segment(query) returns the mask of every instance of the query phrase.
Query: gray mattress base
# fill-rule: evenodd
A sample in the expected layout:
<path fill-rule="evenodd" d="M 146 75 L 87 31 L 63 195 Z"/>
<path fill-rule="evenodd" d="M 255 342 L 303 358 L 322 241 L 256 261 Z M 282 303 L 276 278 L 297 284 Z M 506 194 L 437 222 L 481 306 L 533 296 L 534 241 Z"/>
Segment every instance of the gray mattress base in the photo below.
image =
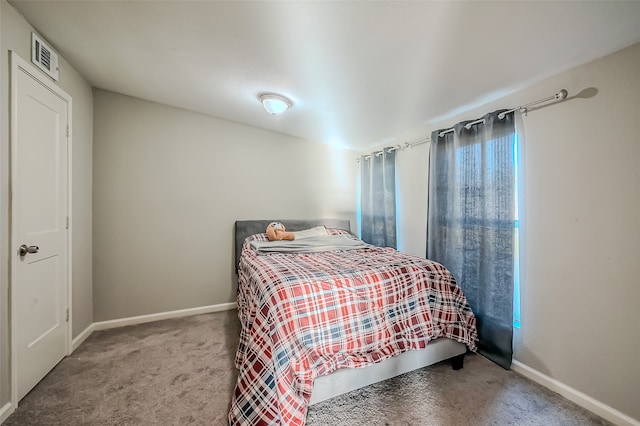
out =
<path fill-rule="evenodd" d="M 466 353 L 466 345 L 447 338 L 441 338 L 428 343 L 426 349 L 408 351 L 383 361 L 363 368 L 353 369 L 340 369 L 328 375 L 319 377 L 315 379 L 309 406 L 334 397 L 417 369 Z"/>

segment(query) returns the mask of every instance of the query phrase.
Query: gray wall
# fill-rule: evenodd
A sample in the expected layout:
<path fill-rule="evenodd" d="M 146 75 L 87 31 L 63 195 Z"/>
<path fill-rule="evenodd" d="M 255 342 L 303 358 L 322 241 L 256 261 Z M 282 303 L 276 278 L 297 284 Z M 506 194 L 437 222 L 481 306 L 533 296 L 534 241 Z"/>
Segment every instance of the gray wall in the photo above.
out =
<path fill-rule="evenodd" d="M 95 321 L 100 321 L 231 302 L 235 301 L 236 284 L 233 262 L 233 229 L 235 220 L 267 218 L 349 218 L 355 228 L 357 163 L 355 152 L 336 148 L 102 90 L 94 90 L 94 307 Z"/>
<path fill-rule="evenodd" d="M 432 130 L 449 126 L 463 119 L 472 119 L 499 108 L 511 107 L 547 97 L 565 87 L 570 94 L 567 101 L 530 112 L 518 122 L 523 164 L 521 204 L 521 329 L 517 330 L 514 343 L 516 360 L 636 419 L 640 419 L 640 369 L 637 364 L 640 359 L 640 261 L 640 114 L 640 48 L 639 44 L 513 93 L 499 100 L 438 123 L 409 131 L 399 142 L 428 136 Z M 425 255 L 425 233 L 428 144 L 398 153 L 400 208 L 400 249 L 421 256 Z M 597 95 L 591 98 L 575 97 L 582 89 L 597 88 Z"/>
<path fill-rule="evenodd" d="M 92 132 L 93 98 L 91 88 L 84 78 L 73 69 L 62 57 L 60 63 L 60 80 L 56 83 L 73 98 L 72 133 L 72 229 L 73 269 L 71 273 L 73 284 L 72 292 L 73 336 L 77 335 L 93 322 L 92 293 L 92 233 L 91 229 L 92 217 L 91 209 L 92 185 Z M 10 210 L 9 195 L 9 156 L 10 134 L 9 123 L 10 67 L 9 50 L 15 51 L 25 60 L 30 62 L 32 27 L 4 0 L 0 0 L 0 45 L 1 61 L 0 76 L 2 88 L 0 92 L 0 233 L 0 322 L 0 407 L 9 401 L 9 319 L 8 309 L 10 248 L 9 244 L 10 226 L 8 219 Z M 46 39 L 47 34 L 40 34 Z"/>

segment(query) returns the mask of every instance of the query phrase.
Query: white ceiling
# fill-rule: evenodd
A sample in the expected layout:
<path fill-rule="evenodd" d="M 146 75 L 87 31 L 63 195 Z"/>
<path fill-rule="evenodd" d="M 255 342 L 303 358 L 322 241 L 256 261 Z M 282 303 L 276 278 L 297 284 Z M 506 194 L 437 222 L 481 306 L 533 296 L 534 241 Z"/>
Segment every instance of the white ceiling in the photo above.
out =
<path fill-rule="evenodd" d="M 462 108 L 499 97 L 537 81 L 640 41 L 640 1 L 503 2 L 465 1 L 404 2 L 334 1 L 243 2 L 197 1 L 14 1 L 10 3 L 95 87 L 154 101 L 312 140 L 363 150 L 382 144 L 404 132 L 440 120 Z M 293 108 L 281 117 L 268 116 L 258 101 L 258 95 L 265 92 L 278 93 L 292 99 Z"/>

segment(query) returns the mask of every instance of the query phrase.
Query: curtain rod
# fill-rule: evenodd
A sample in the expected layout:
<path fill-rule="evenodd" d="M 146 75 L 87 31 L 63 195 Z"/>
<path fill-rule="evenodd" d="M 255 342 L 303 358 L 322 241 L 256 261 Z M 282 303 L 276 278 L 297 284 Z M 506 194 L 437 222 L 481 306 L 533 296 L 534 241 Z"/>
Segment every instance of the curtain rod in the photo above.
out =
<path fill-rule="evenodd" d="M 528 108 L 538 104 L 555 100 L 558 101 L 566 99 L 568 95 L 568 91 L 566 89 L 562 89 L 554 95 L 513 108 L 498 114 L 498 118 L 502 120 L 508 114 L 512 112 L 518 111 L 522 113 L 527 113 Z M 389 152 L 397 150 L 403 150 L 432 141 L 430 137 L 426 137 L 412 142 L 408 142 L 392 147 L 387 150 Z M 469 130 L 474 124 L 484 123 L 484 118 L 467 123 L 464 127 Z M 439 133 L 439 136 L 443 136 L 448 133 L 453 132 L 455 128 L 450 128 L 444 130 Z M 372 154 L 377 156 L 381 155 L 383 150 L 372 153 Z M 367 160 L 372 156 L 368 155 L 363 157 Z M 358 163 L 361 158 L 357 158 Z"/>

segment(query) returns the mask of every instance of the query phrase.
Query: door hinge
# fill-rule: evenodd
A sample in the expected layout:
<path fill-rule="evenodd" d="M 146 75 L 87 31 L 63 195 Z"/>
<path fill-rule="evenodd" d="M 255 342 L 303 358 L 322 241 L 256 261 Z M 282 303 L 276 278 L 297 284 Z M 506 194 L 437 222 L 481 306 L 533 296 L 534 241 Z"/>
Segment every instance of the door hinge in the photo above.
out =
<path fill-rule="evenodd" d="M 70 133 L 69 131 L 69 127 L 67 124 L 66 129 L 66 135 L 68 138 Z"/>
<path fill-rule="evenodd" d="M 67 307 L 66 314 L 66 322 L 69 322 L 69 310 Z"/>
<path fill-rule="evenodd" d="M 69 218 L 67 215 L 66 220 L 66 229 L 69 229 Z"/>

